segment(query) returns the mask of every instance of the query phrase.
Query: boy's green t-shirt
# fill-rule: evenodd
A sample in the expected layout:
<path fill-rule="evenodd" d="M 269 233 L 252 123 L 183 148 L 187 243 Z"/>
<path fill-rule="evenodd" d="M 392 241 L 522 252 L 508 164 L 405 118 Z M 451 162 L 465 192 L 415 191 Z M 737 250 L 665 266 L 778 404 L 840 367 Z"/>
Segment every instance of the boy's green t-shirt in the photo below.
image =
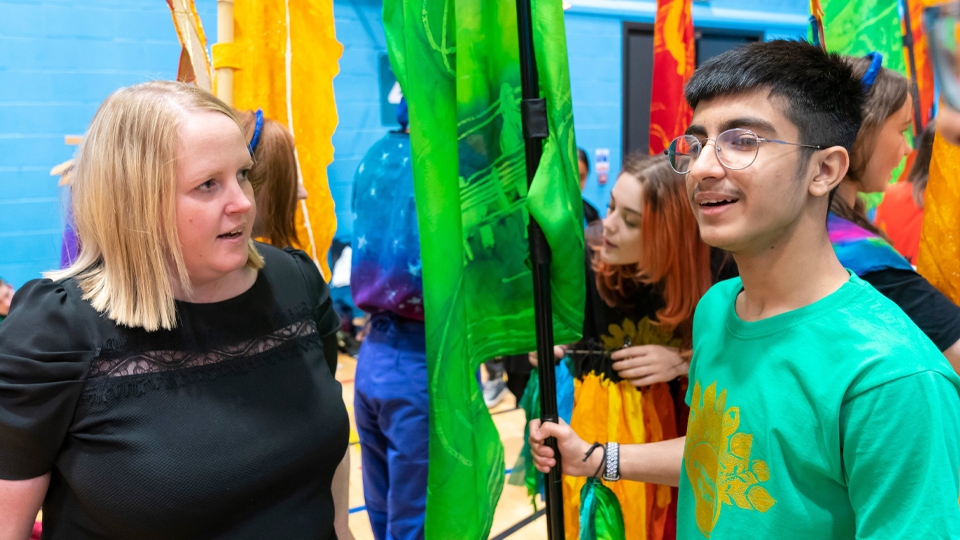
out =
<path fill-rule="evenodd" d="M 756 322 L 745 322 L 736 314 L 735 301 L 743 286 L 739 278 L 716 284 L 701 300 L 694 318 L 694 352 L 686 401 L 690 408 L 679 494 L 678 538 L 723 540 L 751 538 L 802 539 L 960 539 L 960 379 L 937 349 L 897 306 L 854 274 L 838 291 L 807 307 Z"/>

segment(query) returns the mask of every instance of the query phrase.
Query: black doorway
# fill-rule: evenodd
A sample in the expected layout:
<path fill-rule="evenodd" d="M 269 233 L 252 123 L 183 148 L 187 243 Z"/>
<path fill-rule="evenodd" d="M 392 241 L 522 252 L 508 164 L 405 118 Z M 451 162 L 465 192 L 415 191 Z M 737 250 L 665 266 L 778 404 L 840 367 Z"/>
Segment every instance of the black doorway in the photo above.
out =
<path fill-rule="evenodd" d="M 646 150 L 649 146 L 649 130 L 653 53 L 653 36 L 654 26 L 650 24 L 625 22 L 623 26 L 623 82 L 623 122 L 622 155 L 626 156 L 629 152 L 640 149 Z M 763 32 L 719 29 L 695 28 L 696 63 L 698 67 L 704 61 L 723 52 L 745 43 L 758 41 L 763 38 Z"/>

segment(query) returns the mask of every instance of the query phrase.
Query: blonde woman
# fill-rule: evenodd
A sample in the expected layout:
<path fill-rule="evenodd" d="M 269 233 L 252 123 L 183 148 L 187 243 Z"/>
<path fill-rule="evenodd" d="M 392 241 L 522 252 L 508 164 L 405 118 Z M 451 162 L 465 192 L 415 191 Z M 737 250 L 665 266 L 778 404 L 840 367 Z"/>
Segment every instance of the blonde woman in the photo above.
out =
<path fill-rule="evenodd" d="M 29 283 L 19 291 L 0 334 L 0 539 L 26 539 L 42 502 L 44 539 L 335 538 L 333 479 L 348 442 L 348 421 L 339 386 L 331 374 L 336 350 L 328 344 L 338 324 L 325 284 L 313 263 L 300 251 L 278 249 L 250 240 L 256 212 L 247 175 L 253 161 L 235 113 L 209 93 L 177 82 L 151 82 L 116 91 L 100 106 L 80 147 L 73 186 L 73 209 L 82 248 L 74 265 Z"/>

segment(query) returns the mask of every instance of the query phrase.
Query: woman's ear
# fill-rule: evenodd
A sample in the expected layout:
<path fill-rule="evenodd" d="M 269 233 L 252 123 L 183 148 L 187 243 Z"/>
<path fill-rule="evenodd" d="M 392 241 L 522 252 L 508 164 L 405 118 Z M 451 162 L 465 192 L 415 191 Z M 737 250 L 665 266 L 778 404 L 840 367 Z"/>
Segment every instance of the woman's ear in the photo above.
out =
<path fill-rule="evenodd" d="M 844 178 L 848 170 L 850 161 L 848 152 L 844 147 L 834 146 L 821 151 L 819 156 L 812 160 L 814 165 L 818 165 L 818 169 L 809 186 L 810 193 L 815 196 L 824 196 L 829 194 Z"/>

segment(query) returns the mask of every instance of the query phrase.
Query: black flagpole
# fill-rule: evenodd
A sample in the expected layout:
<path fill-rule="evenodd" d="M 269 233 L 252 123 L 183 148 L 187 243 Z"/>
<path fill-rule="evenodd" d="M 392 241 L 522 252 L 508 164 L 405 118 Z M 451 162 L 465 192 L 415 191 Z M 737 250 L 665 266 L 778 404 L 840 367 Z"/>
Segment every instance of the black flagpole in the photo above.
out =
<path fill-rule="evenodd" d="M 929 111 L 920 111 L 921 104 L 919 94 L 916 64 L 915 48 L 909 3 L 907 0 L 901 0 L 900 6 L 902 10 L 905 29 L 902 37 L 903 43 L 907 50 L 907 57 L 910 76 L 910 95 L 914 105 L 914 120 L 916 137 L 918 138 L 923 128 L 924 120 Z"/>
<path fill-rule="evenodd" d="M 559 423 L 554 366 L 552 312 L 550 280 L 550 266 L 551 252 L 540 226 L 531 215 L 528 227 L 534 285 L 534 295 L 541 406 L 541 421 Z M 540 97 L 538 75 L 534 49 L 530 0 L 517 0 L 517 6 L 522 97 L 521 109 L 525 147 L 525 157 L 528 185 L 532 182 L 542 157 L 543 141 L 549 135 L 545 100 Z M 561 477 L 560 456 L 555 438 L 550 438 L 545 443 L 553 449 L 558 464 L 546 475 L 545 487 L 548 540 L 560 540 L 564 537 L 563 499 Z"/>

